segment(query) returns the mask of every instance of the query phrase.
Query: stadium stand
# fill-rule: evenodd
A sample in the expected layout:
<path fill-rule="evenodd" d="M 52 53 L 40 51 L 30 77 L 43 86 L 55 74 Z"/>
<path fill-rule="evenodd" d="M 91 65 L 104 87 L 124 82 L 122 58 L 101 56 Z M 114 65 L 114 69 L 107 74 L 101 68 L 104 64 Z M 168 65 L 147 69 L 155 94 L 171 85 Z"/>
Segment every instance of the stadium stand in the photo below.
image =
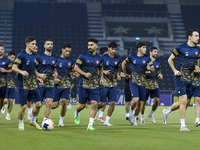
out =
<path fill-rule="evenodd" d="M 71 57 L 75 60 L 79 54 L 87 50 L 88 28 L 88 24 L 86 4 L 84 3 L 45 3 L 23 2 L 15 2 L 14 5 L 13 29 L 12 48 L 19 52 L 24 49 L 25 45 L 24 44 L 24 40 L 26 36 L 34 36 L 37 40 L 39 48 L 39 53 L 43 52 L 43 43 L 45 39 L 49 38 L 54 41 L 54 46 L 53 55 L 56 56 L 60 55 L 62 46 L 66 42 L 70 42 L 73 46 Z"/>
<path fill-rule="evenodd" d="M 168 10 L 166 5 L 164 4 L 102 4 L 102 12 L 104 16 L 110 16 L 127 17 L 131 17 L 129 16 L 136 17 L 167 17 L 167 14 Z"/>

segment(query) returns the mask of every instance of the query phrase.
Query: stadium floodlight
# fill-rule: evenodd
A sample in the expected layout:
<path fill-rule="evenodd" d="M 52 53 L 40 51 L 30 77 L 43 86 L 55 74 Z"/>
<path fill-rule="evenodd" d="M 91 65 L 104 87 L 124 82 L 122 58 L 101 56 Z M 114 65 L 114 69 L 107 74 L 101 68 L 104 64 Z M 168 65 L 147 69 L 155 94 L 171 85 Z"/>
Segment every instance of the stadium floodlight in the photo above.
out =
<path fill-rule="evenodd" d="M 135 40 L 140 40 L 140 37 L 136 37 Z"/>

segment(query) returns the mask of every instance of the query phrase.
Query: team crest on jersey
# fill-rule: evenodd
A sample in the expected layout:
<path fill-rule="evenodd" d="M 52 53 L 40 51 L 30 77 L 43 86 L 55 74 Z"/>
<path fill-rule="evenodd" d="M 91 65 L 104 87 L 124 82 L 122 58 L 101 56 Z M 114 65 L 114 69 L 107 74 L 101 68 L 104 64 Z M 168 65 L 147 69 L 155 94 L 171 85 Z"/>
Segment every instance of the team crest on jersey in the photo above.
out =
<path fill-rule="evenodd" d="M 106 61 L 106 65 L 109 65 L 109 61 Z"/>
<path fill-rule="evenodd" d="M 143 64 L 147 63 L 145 62 L 147 61 L 143 61 Z"/>
<path fill-rule="evenodd" d="M 34 59 L 35 64 L 36 63 L 36 59 Z"/>
<path fill-rule="evenodd" d="M 29 65 L 30 62 L 28 61 L 27 60 L 26 65 Z"/>
<path fill-rule="evenodd" d="M 159 68 L 158 64 L 157 66 L 156 64 L 156 68 Z"/>
<path fill-rule="evenodd" d="M 115 65 L 117 65 L 117 62 L 115 62 Z"/>
<path fill-rule="evenodd" d="M 68 66 L 71 66 L 71 63 L 68 63 Z"/>
<path fill-rule="evenodd" d="M 52 61 L 53 64 L 55 64 L 55 61 Z"/>
<path fill-rule="evenodd" d="M 42 64 L 46 64 L 46 60 L 43 60 Z"/>
<path fill-rule="evenodd" d="M 2 65 L 5 65 L 5 62 L 2 62 Z"/>
<path fill-rule="evenodd" d="M 186 52 L 185 55 L 188 56 L 188 52 Z"/>
<path fill-rule="evenodd" d="M 97 64 L 99 64 L 99 61 L 96 61 Z"/>
<path fill-rule="evenodd" d="M 59 67 L 62 67 L 62 63 L 61 64 L 60 62 Z"/>
<path fill-rule="evenodd" d="M 198 55 L 198 52 L 195 52 L 195 55 Z"/>

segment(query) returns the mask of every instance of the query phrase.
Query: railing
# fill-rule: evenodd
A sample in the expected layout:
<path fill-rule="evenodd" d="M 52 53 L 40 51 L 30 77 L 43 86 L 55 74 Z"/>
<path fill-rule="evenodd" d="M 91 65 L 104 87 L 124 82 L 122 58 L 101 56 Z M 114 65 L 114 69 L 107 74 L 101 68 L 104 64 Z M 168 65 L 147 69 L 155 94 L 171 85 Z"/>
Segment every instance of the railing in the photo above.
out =
<path fill-rule="evenodd" d="M 168 12 L 162 11 L 134 11 L 130 10 L 132 11 L 126 10 L 104 10 L 103 13 L 104 11 L 104 16 L 114 16 L 121 17 L 119 16 L 130 17 L 164 17 L 168 18 Z"/>

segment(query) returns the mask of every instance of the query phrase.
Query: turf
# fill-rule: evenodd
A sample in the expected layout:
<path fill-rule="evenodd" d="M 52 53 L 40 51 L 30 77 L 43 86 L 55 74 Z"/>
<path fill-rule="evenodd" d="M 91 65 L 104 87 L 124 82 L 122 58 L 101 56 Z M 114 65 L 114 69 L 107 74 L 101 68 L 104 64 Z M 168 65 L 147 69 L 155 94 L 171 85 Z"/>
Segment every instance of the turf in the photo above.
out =
<path fill-rule="evenodd" d="M 180 132 L 179 112 L 177 111 L 170 114 L 167 125 L 162 124 L 162 120 L 163 116 L 162 111 L 165 107 L 160 106 L 154 114 L 154 117 L 158 123 L 154 124 L 147 117 L 151 107 L 147 105 L 145 117 L 146 125 L 141 125 L 139 120 L 138 122 L 138 126 L 133 126 L 127 121 L 125 121 L 125 111 L 124 106 L 116 106 L 113 115 L 110 120 L 110 123 L 114 125 L 113 127 L 104 126 L 100 121 L 96 121 L 94 124 L 95 131 L 86 131 L 89 118 L 89 113 L 90 109 L 84 109 L 81 113 L 80 118 L 81 120 L 80 125 L 76 125 L 73 120 L 75 109 L 75 105 L 73 105 L 71 109 L 68 109 L 64 122 L 68 127 L 62 128 L 57 126 L 59 121 L 60 107 L 57 109 L 52 111 L 50 118 L 54 121 L 55 125 L 54 129 L 51 131 L 39 131 L 28 124 L 28 120 L 24 119 L 25 125 L 25 131 L 18 131 L 18 122 L 17 118 L 19 107 L 19 105 L 15 105 L 11 114 L 12 121 L 5 120 L 5 114 L 1 114 L 0 121 L 0 139 L 1 150 L 12 150 L 10 149 L 19 150 L 40 150 L 44 149 L 59 150 L 66 149 L 97 150 L 95 149 L 109 150 L 144 149 L 153 150 L 160 149 L 164 150 L 175 149 L 199 149 L 199 143 L 198 139 L 200 131 L 200 127 L 194 127 L 195 115 L 195 107 L 189 107 L 187 111 L 186 122 L 189 126 L 190 132 Z M 44 106 L 43 106 L 38 117 L 38 123 L 41 124 L 43 119 Z M 106 113 L 104 113 L 104 118 L 106 117 Z M 107 112 L 108 105 L 107 107 L 105 112 Z"/>

